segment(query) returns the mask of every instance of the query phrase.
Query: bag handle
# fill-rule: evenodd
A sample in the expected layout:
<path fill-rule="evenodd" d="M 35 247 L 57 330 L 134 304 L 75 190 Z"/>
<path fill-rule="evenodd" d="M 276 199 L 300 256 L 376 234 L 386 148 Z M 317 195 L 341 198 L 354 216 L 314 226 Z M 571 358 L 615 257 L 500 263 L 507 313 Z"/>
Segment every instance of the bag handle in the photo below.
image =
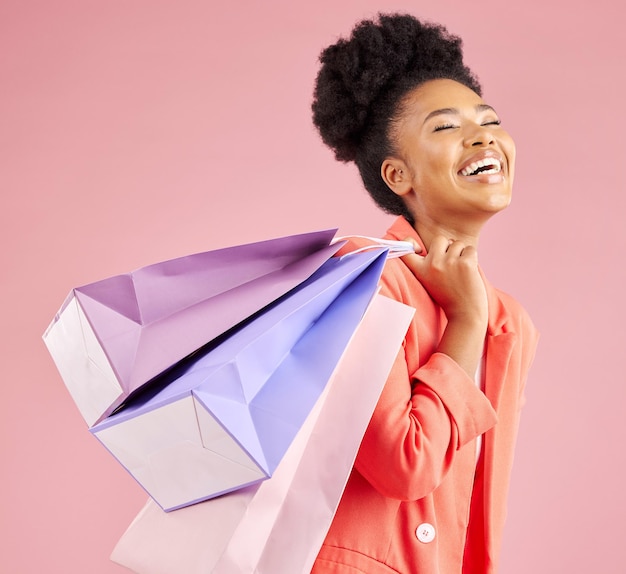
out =
<path fill-rule="evenodd" d="M 359 235 L 350 235 L 336 238 L 333 243 L 346 240 L 353 238 L 365 239 L 371 241 L 372 245 L 367 245 L 349 253 L 352 254 L 358 253 L 373 249 L 382 248 L 388 249 L 388 258 L 394 258 L 403 256 L 415 252 L 413 244 L 408 241 L 390 240 Z"/>

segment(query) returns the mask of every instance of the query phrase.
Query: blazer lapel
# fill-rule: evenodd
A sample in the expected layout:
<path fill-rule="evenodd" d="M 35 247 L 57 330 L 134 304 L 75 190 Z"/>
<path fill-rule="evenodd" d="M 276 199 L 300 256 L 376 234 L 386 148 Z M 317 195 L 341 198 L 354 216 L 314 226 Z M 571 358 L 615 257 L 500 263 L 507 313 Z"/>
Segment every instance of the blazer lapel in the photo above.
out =
<path fill-rule="evenodd" d="M 495 290 L 487 284 L 490 314 L 488 333 L 486 341 L 485 394 L 498 414 L 498 423 L 485 434 L 483 443 L 484 469 L 483 493 L 485 540 L 487 553 L 491 555 L 500 545 L 500 540 L 495 540 L 496 533 L 502 530 L 506 512 L 506 500 L 519 414 L 518 362 L 516 354 L 518 334 L 512 331 L 513 327 L 508 314 Z"/>
<path fill-rule="evenodd" d="M 503 391 L 505 387 L 513 349 L 517 340 L 517 335 L 512 332 L 508 332 L 497 335 L 488 335 L 486 346 L 485 383 L 485 394 L 490 401 L 494 409 L 498 412 Z"/>

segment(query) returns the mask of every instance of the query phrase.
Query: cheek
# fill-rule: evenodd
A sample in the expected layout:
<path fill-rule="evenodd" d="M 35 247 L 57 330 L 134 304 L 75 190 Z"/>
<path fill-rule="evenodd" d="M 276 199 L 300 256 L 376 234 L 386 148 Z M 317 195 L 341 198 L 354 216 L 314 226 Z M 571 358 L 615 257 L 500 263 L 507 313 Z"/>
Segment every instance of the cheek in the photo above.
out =
<path fill-rule="evenodd" d="M 514 141 L 511 136 L 507 134 L 502 139 L 502 146 L 503 150 L 506 154 L 509 162 L 510 167 L 513 168 L 514 166 L 516 154 L 516 147 Z"/>
<path fill-rule="evenodd" d="M 410 154 L 407 154 L 406 158 L 411 160 L 407 162 L 412 172 L 416 189 L 426 189 L 439 188 L 443 186 L 447 188 L 454 179 L 454 167 L 457 160 L 453 148 L 448 145 L 441 145 L 430 140 L 427 145 L 423 142 L 413 142 L 413 146 Z"/>
<path fill-rule="evenodd" d="M 455 157 L 447 148 L 435 147 L 429 147 L 423 148 L 419 156 L 419 168 L 431 178 L 436 179 L 448 178 L 455 163 Z"/>

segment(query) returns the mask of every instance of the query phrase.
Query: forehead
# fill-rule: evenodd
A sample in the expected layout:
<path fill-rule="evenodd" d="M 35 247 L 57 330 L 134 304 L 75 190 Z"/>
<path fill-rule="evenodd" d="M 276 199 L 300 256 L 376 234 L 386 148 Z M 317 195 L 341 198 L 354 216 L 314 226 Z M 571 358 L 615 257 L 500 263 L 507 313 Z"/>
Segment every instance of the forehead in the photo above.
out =
<path fill-rule="evenodd" d="M 438 79 L 425 82 L 407 94 L 403 100 L 402 110 L 412 116 L 416 115 L 425 117 L 433 111 L 443 109 L 453 109 L 474 108 L 485 103 L 478 94 L 469 88 L 453 80 L 445 79 Z"/>

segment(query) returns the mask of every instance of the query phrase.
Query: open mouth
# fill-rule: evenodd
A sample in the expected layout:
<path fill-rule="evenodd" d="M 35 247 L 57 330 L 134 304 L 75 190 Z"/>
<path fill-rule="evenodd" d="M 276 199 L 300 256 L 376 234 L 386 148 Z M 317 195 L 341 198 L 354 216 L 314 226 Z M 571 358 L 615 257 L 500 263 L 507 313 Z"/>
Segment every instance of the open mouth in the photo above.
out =
<path fill-rule="evenodd" d="M 497 158 L 489 157 L 471 163 L 460 171 L 459 174 L 463 176 L 473 176 L 483 174 L 498 174 L 501 170 L 501 163 Z"/>

